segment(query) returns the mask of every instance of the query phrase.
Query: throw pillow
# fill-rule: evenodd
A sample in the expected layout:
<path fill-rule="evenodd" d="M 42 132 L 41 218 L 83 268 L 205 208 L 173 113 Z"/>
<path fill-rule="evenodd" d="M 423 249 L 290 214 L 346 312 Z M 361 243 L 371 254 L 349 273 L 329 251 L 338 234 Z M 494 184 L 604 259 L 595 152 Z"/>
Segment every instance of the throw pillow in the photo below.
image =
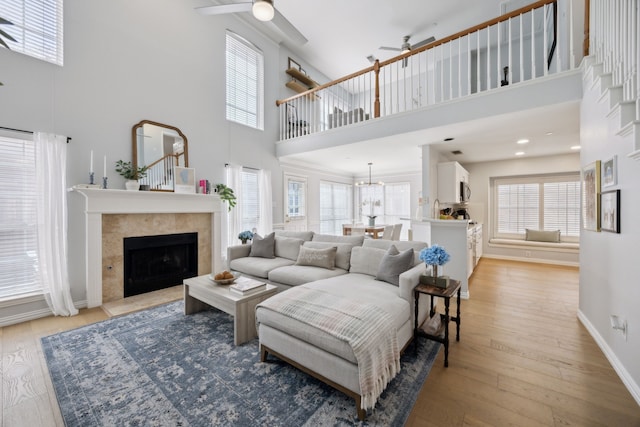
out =
<path fill-rule="evenodd" d="M 301 246 L 299 254 L 295 265 L 308 266 L 314 266 L 333 270 L 335 267 L 335 262 L 337 247 L 333 247 L 322 249 L 318 249 Z"/>
<path fill-rule="evenodd" d="M 350 266 L 351 251 L 354 246 L 350 244 L 344 243 L 340 243 L 320 242 L 312 241 L 310 242 L 304 242 L 303 246 L 306 247 L 316 249 L 323 249 L 333 247 L 337 247 L 335 262 L 335 267 L 346 270 L 349 270 Z"/>
<path fill-rule="evenodd" d="M 395 245 L 391 245 L 380 263 L 377 274 L 375 278 L 377 280 L 384 281 L 399 286 L 399 275 L 410 269 L 413 264 L 414 254 L 413 247 L 402 252 L 399 252 Z"/>
<path fill-rule="evenodd" d="M 375 276 L 382 259 L 386 253 L 386 250 L 375 248 L 354 246 L 351 251 L 350 268 L 350 273 L 357 273 L 366 274 L 371 276 Z"/>
<path fill-rule="evenodd" d="M 263 238 L 259 234 L 254 234 L 251 247 L 250 257 L 275 258 L 274 249 L 275 251 L 275 235 L 273 232 Z"/>
<path fill-rule="evenodd" d="M 292 261 L 296 261 L 299 253 L 299 247 L 303 244 L 304 240 L 297 238 L 286 237 L 282 237 L 279 235 L 275 235 L 275 256 L 292 260 Z"/>
<path fill-rule="evenodd" d="M 530 241 L 548 242 L 559 243 L 560 241 L 560 230 L 550 231 L 546 231 L 525 229 L 526 233 L 525 240 Z"/>

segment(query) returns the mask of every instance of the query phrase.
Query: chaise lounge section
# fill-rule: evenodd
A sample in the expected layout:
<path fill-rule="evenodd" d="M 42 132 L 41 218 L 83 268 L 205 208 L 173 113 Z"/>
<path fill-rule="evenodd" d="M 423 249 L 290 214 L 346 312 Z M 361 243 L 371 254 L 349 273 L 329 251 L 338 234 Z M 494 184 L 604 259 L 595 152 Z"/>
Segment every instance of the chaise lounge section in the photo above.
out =
<path fill-rule="evenodd" d="M 286 253 L 293 243 L 282 239 L 296 239 L 302 236 L 292 237 L 279 234 L 280 240 L 279 257 L 271 258 L 273 270 L 265 271 L 266 263 L 260 260 L 261 268 L 245 269 L 243 273 L 256 273 L 285 290 L 260 304 L 256 309 L 256 320 L 260 344 L 260 361 L 266 361 L 268 354 L 278 357 L 355 399 L 358 418 L 364 419 L 366 410 L 373 407 L 379 395 L 399 369 L 399 356 L 411 341 L 413 335 L 414 303 L 413 290 L 418 283 L 420 275 L 425 273 L 425 266 L 418 258 L 419 251 L 427 246 L 424 242 L 415 242 L 364 239 L 360 236 L 350 236 L 350 240 L 345 240 L 347 236 L 309 235 L 298 247 L 324 250 L 328 247 L 342 248 L 341 257 L 336 256 L 334 269 L 299 265 L 292 260 L 294 252 Z M 360 310 L 369 316 L 367 322 L 354 328 L 355 340 L 363 341 L 383 339 L 380 348 L 390 355 L 389 347 L 393 347 L 393 361 L 384 356 L 382 364 L 379 360 L 363 361 L 362 357 L 347 339 L 333 335 L 323 324 L 316 324 L 304 315 L 305 306 L 315 310 L 322 305 L 329 310 L 339 311 L 344 307 L 349 307 L 346 311 Z M 363 377 L 362 366 L 366 362 L 382 371 L 376 386 L 369 388 L 367 374 Z M 229 252 L 231 269 L 245 268 L 251 257 L 236 258 Z M 420 300 L 420 324 L 427 315 L 426 299 Z M 326 319 L 339 321 L 340 314 L 318 312 L 314 316 L 326 315 Z M 393 344 L 389 344 L 388 337 L 380 337 L 386 325 L 392 336 Z M 409 262 L 398 270 L 398 261 L 401 256 Z M 367 323 L 376 323 L 373 333 L 367 329 Z M 299 316 L 290 315 L 297 309 Z M 364 340 L 359 333 L 369 337 Z"/>

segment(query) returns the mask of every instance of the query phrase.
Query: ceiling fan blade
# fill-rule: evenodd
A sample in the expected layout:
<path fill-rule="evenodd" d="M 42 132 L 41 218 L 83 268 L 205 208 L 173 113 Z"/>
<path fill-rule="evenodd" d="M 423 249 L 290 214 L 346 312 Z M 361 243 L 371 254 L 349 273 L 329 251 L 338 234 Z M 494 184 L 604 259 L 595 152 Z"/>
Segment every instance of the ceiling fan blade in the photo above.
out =
<path fill-rule="evenodd" d="M 240 12 L 246 12 L 251 11 L 252 7 L 252 2 L 246 3 L 237 3 L 222 5 L 209 6 L 194 8 L 199 13 L 205 15 L 212 15 L 233 13 Z"/>
<path fill-rule="evenodd" d="M 435 41 L 436 40 L 435 37 L 432 36 L 428 38 L 411 46 L 411 50 L 416 49 L 431 43 Z"/>
<path fill-rule="evenodd" d="M 378 50 L 386 50 L 397 51 L 401 51 L 401 49 L 399 48 L 383 46 L 382 46 L 378 48 L 380 49 Z"/>
<path fill-rule="evenodd" d="M 304 44 L 308 42 L 307 38 L 276 9 L 272 21 L 275 26 L 288 37 L 294 41 L 299 44 Z"/>

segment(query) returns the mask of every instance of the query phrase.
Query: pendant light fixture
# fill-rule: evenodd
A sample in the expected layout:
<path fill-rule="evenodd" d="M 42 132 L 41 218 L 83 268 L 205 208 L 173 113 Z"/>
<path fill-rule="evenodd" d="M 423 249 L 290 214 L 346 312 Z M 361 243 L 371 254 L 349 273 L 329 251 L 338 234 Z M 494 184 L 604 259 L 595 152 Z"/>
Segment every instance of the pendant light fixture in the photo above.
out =
<path fill-rule="evenodd" d="M 255 0 L 252 7 L 252 12 L 255 18 L 261 21 L 270 21 L 273 19 L 275 11 L 274 12 L 273 0 Z"/>
<path fill-rule="evenodd" d="M 368 185 L 366 186 L 379 185 L 384 185 L 384 182 L 380 181 L 373 183 L 375 182 L 372 182 L 371 174 L 371 170 L 372 164 L 371 162 L 368 163 L 369 169 L 369 178 L 368 182 L 362 181 L 358 182 L 357 181 L 355 185 L 357 186 L 361 186 Z"/>

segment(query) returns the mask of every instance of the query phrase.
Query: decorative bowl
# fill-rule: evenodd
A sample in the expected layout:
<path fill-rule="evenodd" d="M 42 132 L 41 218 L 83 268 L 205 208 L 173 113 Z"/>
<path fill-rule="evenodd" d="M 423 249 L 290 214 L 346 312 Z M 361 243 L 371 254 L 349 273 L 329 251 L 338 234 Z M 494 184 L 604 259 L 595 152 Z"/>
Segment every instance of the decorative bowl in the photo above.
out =
<path fill-rule="evenodd" d="M 210 273 L 209 278 L 217 284 L 222 285 L 229 285 L 233 283 L 240 275 L 239 273 L 235 272 L 233 272 L 233 278 L 225 279 L 214 279 L 215 275 Z"/>

